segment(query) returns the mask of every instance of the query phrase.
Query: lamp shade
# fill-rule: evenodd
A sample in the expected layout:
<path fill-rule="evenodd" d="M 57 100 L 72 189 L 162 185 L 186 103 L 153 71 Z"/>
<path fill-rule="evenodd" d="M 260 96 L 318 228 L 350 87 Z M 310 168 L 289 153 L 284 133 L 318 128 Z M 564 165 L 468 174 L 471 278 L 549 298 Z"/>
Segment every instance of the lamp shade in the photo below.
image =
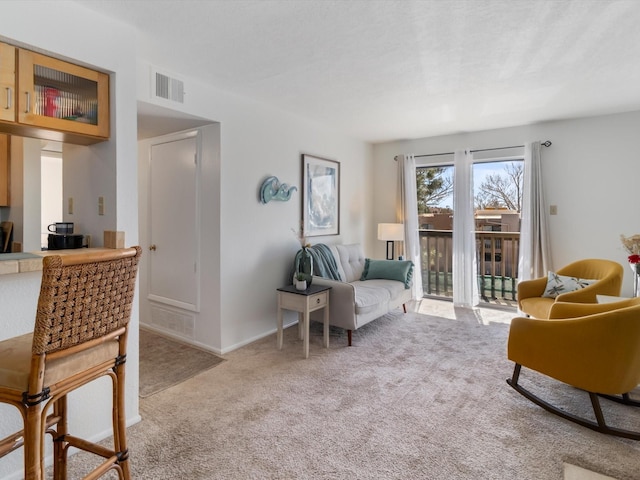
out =
<path fill-rule="evenodd" d="M 401 223 L 379 223 L 378 226 L 378 240 L 395 241 L 404 241 L 404 225 Z"/>

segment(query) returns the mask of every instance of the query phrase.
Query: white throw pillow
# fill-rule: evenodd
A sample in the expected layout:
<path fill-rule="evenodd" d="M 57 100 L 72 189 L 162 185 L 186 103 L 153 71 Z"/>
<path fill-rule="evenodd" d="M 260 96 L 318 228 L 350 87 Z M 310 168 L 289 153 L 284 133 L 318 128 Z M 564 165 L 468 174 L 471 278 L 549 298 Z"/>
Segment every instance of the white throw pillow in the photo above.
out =
<path fill-rule="evenodd" d="M 548 274 L 547 284 L 544 292 L 542 296 L 549 298 L 555 298 L 561 294 L 570 292 L 584 288 L 598 281 L 594 279 L 582 279 L 575 277 L 565 276 L 549 271 Z"/>

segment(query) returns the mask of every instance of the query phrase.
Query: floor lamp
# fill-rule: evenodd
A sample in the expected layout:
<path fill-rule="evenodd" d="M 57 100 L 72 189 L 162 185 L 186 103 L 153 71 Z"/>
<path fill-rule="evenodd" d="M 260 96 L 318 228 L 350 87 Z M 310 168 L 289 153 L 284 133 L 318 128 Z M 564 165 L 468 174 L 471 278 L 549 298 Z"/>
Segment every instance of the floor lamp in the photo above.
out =
<path fill-rule="evenodd" d="M 378 240 L 387 241 L 386 260 L 393 260 L 395 256 L 394 253 L 394 241 L 404 241 L 404 225 L 400 223 L 380 223 L 378 226 Z"/>

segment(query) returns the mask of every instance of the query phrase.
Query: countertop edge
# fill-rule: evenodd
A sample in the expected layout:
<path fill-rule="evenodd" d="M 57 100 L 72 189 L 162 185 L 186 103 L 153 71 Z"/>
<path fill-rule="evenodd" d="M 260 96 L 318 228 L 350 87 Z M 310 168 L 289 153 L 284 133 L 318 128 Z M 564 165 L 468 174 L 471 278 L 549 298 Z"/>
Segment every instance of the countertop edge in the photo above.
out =
<path fill-rule="evenodd" d="M 98 247 L 93 248 L 72 249 L 60 250 L 54 250 L 31 252 L 24 252 L 39 256 L 36 258 L 14 259 L 3 260 L 0 254 L 0 275 L 25 273 L 42 270 L 42 259 L 47 256 L 54 255 L 80 254 L 86 252 L 96 252 L 112 250 L 113 249 Z"/>

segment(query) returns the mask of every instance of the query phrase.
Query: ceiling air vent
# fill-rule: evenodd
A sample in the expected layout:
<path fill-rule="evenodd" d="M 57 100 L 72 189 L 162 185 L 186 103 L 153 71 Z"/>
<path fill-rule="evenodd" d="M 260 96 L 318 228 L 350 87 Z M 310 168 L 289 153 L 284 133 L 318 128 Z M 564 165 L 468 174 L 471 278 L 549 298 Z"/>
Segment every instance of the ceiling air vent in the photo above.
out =
<path fill-rule="evenodd" d="M 152 70 L 152 94 L 156 98 L 160 98 L 171 101 L 180 103 L 184 103 L 184 82 L 181 80 L 155 70 Z"/>

